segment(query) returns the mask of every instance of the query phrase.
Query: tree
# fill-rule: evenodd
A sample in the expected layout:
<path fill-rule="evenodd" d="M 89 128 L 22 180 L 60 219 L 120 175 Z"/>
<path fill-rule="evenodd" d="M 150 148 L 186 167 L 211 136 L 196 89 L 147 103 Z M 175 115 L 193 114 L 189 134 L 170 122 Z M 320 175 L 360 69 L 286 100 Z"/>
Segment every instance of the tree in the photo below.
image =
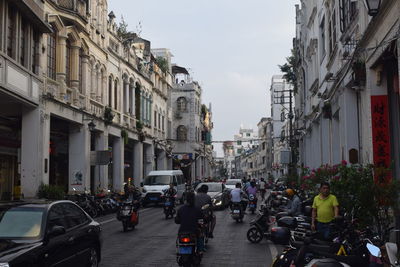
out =
<path fill-rule="evenodd" d="M 296 67 L 297 57 L 294 49 L 291 50 L 291 55 L 285 59 L 288 62 L 283 65 L 278 65 L 282 73 L 283 72 L 284 73 L 283 78 L 285 78 L 293 87 L 294 92 L 296 95 L 297 91 L 297 82 Z"/>

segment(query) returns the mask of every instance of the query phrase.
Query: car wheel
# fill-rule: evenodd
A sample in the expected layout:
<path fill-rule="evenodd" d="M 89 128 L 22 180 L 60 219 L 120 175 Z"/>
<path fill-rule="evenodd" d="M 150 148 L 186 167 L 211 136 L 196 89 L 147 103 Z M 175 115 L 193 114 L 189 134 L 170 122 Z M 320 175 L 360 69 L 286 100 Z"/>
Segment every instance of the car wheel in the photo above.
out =
<path fill-rule="evenodd" d="M 87 267 L 98 267 L 99 263 L 98 259 L 98 255 L 97 250 L 93 247 L 91 247 L 90 250 L 90 252 L 88 260 Z"/>
<path fill-rule="evenodd" d="M 262 240 L 263 236 L 263 235 L 259 229 L 255 227 L 253 227 L 249 229 L 247 233 L 247 239 L 252 243 L 258 243 Z"/>

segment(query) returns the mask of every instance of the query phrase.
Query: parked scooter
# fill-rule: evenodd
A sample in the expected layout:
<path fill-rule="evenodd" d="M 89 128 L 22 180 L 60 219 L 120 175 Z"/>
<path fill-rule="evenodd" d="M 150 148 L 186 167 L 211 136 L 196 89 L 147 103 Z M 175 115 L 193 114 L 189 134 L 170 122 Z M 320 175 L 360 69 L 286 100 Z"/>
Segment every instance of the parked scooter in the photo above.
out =
<path fill-rule="evenodd" d="M 270 229 L 275 220 L 274 216 L 270 216 L 269 210 L 266 205 L 261 205 L 260 213 L 259 213 L 255 219 L 250 222 L 250 228 L 247 232 L 247 239 L 252 243 L 258 243 L 265 237 L 269 238 L 270 236 Z"/>

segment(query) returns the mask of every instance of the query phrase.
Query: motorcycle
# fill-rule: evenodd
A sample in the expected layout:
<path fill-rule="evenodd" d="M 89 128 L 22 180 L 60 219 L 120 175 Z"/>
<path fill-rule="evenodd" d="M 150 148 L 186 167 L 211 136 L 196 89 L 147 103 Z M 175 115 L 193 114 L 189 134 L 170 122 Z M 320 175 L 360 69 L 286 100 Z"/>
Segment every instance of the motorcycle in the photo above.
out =
<path fill-rule="evenodd" d="M 177 253 L 177 263 L 181 266 L 188 267 L 195 266 L 199 266 L 202 258 L 202 254 L 198 247 L 198 236 L 194 233 L 179 233 L 176 243 Z M 202 219 L 198 221 L 200 229 L 204 226 L 204 222 Z"/>
<path fill-rule="evenodd" d="M 271 217 L 268 209 L 265 205 L 261 205 L 260 213 L 259 213 L 255 219 L 250 222 L 250 228 L 247 232 L 247 239 L 252 243 L 258 243 L 262 240 L 264 236 L 268 238 L 270 237 L 270 227 L 275 221 L 275 219 L 272 215 Z"/>
<path fill-rule="evenodd" d="M 257 208 L 257 199 L 255 195 L 251 194 L 250 193 L 248 200 L 249 198 L 249 205 L 248 203 L 249 209 L 253 215 Z"/>
<path fill-rule="evenodd" d="M 232 203 L 231 217 L 238 222 L 243 222 L 244 212 L 242 205 L 242 203 Z"/>
<path fill-rule="evenodd" d="M 138 223 L 139 221 L 139 213 L 138 211 L 139 207 L 139 203 L 140 202 L 136 201 L 133 203 L 130 201 L 127 201 L 123 202 L 118 212 L 117 213 L 117 219 L 121 221 L 122 223 L 124 233 L 125 232 L 130 228 L 133 230 Z"/>
<path fill-rule="evenodd" d="M 174 203 L 175 197 L 172 198 L 168 197 L 163 197 L 165 198 L 164 203 L 164 209 L 165 219 L 169 219 L 169 217 L 173 218 L 176 211 Z"/>

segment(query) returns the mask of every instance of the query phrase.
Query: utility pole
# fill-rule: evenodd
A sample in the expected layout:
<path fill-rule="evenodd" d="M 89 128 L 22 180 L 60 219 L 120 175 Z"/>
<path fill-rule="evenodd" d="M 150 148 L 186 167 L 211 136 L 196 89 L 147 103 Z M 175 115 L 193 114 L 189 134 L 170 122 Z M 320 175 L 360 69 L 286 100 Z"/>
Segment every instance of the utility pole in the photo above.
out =
<path fill-rule="evenodd" d="M 274 95 L 274 99 L 278 100 L 279 101 L 274 101 L 274 104 L 281 104 L 283 107 L 285 104 L 289 104 L 288 116 L 289 122 L 289 138 L 290 158 L 289 167 L 288 172 L 289 170 L 289 175 L 292 175 L 294 171 L 294 167 L 296 162 L 295 147 L 295 145 L 293 141 L 294 134 L 293 133 L 293 117 L 294 119 L 293 110 L 293 98 L 292 100 L 293 93 L 293 89 L 288 89 L 290 90 L 285 90 L 275 91 L 272 93 L 277 94 L 281 93 L 284 95 L 278 96 Z M 285 93 L 289 93 L 289 96 L 286 96 Z M 289 98 L 289 100 L 286 99 Z"/>

